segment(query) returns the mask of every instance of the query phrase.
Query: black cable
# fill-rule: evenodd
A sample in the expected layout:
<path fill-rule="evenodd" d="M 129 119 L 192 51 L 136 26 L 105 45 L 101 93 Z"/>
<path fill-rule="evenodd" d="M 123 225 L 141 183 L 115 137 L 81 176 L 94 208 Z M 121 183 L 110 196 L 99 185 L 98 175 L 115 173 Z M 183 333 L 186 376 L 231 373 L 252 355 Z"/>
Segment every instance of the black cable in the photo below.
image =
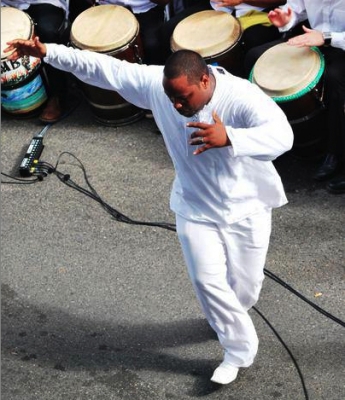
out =
<path fill-rule="evenodd" d="M 17 182 L 7 181 L 1 181 L 1 183 L 6 184 L 32 184 L 40 181 L 41 180 L 37 177 L 36 179 L 32 179 L 28 180 L 19 178 L 8 174 L 3 172 L 1 172 L 1 175 L 5 176 Z"/>
<path fill-rule="evenodd" d="M 151 222 L 134 220 L 121 213 L 121 212 L 112 207 L 107 203 L 99 196 L 97 192 L 91 184 L 89 180 L 84 166 L 80 160 L 76 156 L 69 152 L 62 152 L 59 157 L 56 164 L 54 170 L 54 172 L 60 180 L 67 185 L 83 193 L 92 198 L 96 201 L 111 215 L 118 221 L 130 224 L 149 226 L 154 226 L 173 231 L 177 231 L 176 230 L 175 224 L 173 224 L 162 222 Z M 85 181 L 90 190 L 90 191 L 82 187 L 77 184 L 71 179 L 69 175 L 64 174 L 57 170 L 60 160 L 63 155 L 68 155 L 74 158 L 78 163 L 80 168 L 82 169 Z"/>
<path fill-rule="evenodd" d="M 295 358 L 290 350 L 276 330 L 273 326 L 268 320 L 256 307 L 252 307 L 260 316 L 266 323 L 270 328 L 281 343 L 288 353 L 292 361 L 296 368 L 300 378 L 303 389 L 304 395 L 306 400 L 310 399 L 309 398 L 308 392 L 305 383 L 303 375 Z"/>
<path fill-rule="evenodd" d="M 320 307 L 319 306 L 308 299 L 292 287 L 285 282 L 280 278 L 268 270 L 264 268 L 264 272 L 266 276 L 270 277 L 270 278 L 284 287 L 311 306 L 319 312 L 329 318 L 343 327 L 345 327 L 345 322 L 334 316 Z"/>

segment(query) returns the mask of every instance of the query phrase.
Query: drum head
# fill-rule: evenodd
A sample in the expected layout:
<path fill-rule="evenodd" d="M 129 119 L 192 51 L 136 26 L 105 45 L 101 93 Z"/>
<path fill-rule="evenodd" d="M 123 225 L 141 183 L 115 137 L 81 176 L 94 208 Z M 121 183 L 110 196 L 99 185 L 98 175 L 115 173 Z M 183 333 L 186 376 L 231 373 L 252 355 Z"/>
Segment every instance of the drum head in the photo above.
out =
<path fill-rule="evenodd" d="M 284 43 L 274 46 L 261 55 L 254 66 L 252 73 L 252 81 L 255 83 L 270 96 L 277 100 L 281 97 L 287 100 L 293 99 L 310 86 L 315 86 L 315 81 L 318 81 L 322 72 L 322 61 L 320 53 L 308 47 L 296 47 Z"/>
<path fill-rule="evenodd" d="M 74 46 L 80 48 L 100 52 L 107 52 L 122 48 L 129 43 L 136 37 L 139 29 L 138 21 L 132 13 L 124 7 L 113 5 L 100 5 L 88 9 L 81 13 L 73 22 L 71 30 L 71 40 Z"/>
<path fill-rule="evenodd" d="M 195 51 L 205 58 L 217 55 L 222 53 L 233 47 L 238 41 L 241 35 L 241 27 L 239 22 L 229 13 L 220 11 L 210 10 L 196 13 L 186 18 L 179 23 L 174 30 L 171 40 L 171 50 L 176 51 L 182 49 L 187 49 Z"/>
<path fill-rule="evenodd" d="M 5 58 L 11 54 L 11 52 L 4 54 L 3 49 L 7 47 L 7 42 L 11 40 L 18 39 L 30 39 L 32 35 L 33 31 L 33 24 L 31 19 L 26 13 L 15 8 L 9 7 L 1 7 L 1 59 L 7 59 Z"/>

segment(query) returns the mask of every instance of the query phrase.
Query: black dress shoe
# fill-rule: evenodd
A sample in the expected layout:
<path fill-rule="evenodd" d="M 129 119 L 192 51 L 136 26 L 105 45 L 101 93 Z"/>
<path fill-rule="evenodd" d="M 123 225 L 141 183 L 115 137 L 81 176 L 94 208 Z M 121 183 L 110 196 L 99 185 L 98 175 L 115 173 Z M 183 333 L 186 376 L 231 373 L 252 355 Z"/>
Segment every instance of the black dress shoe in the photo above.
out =
<path fill-rule="evenodd" d="M 341 163 L 337 155 L 331 154 L 327 154 L 323 163 L 319 168 L 315 175 L 312 178 L 318 181 L 323 181 L 328 179 L 334 177 L 339 170 L 341 166 Z"/>
<path fill-rule="evenodd" d="M 345 175 L 335 178 L 335 179 L 328 183 L 327 188 L 329 192 L 336 194 L 345 194 Z"/>

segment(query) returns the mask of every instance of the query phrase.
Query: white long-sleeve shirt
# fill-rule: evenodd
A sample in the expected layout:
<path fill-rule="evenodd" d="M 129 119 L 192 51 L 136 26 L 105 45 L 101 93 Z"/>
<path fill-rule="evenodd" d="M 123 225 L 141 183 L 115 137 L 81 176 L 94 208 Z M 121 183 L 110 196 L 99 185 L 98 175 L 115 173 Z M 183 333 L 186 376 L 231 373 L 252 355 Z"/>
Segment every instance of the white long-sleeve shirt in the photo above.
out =
<path fill-rule="evenodd" d="M 28 9 L 31 5 L 48 4 L 61 8 L 65 11 L 66 14 L 68 14 L 68 2 L 65 0 L 2 0 L 1 2 L 1 6 L 8 6 L 16 8 L 20 10 L 24 10 Z"/>
<path fill-rule="evenodd" d="M 324 32 L 332 32 L 331 46 L 345 50 L 345 0 L 287 0 L 287 3 L 281 7 L 283 10 L 287 11 L 288 7 L 293 10 L 292 18 L 289 23 L 280 29 L 283 32 L 290 29 L 299 23 L 307 19 L 309 22 L 312 29 Z"/>
<path fill-rule="evenodd" d="M 255 85 L 246 80 L 233 76 L 220 67 L 210 67 L 216 79 L 216 87 L 211 101 L 193 118 L 184 117 L 177 112 L 164 92 L 162 84 L 163 66 L 139 65 L 94 52 L 69 48 L 54 44 L 48 44 L 45 61 L 55 67 L 69 71 L 85 82 L 89 84 L 116 91 L 129 102 L 139 107 L 152 110 L 156 122 L 162 134 L 176 171 L 176 175 L 172 190 L 170 204 L 172 210 L 190 220 L 229 223 L 238 221 L 265 208 L 272 208 L 281 206 L 287 202 L 281 180 L 271 161 L 291 148 L 293 141 L 293 132 L 283 112 L 274 102 Z M 213 123 L 212 114 L 215 110 L 225 126 L 232 145 L 227 147 L 210 149 L 197 156 L 192 154 L 195 147 L 187 144 L 194 129 L 186 126 L 187 122 L 194 121 Z"/>

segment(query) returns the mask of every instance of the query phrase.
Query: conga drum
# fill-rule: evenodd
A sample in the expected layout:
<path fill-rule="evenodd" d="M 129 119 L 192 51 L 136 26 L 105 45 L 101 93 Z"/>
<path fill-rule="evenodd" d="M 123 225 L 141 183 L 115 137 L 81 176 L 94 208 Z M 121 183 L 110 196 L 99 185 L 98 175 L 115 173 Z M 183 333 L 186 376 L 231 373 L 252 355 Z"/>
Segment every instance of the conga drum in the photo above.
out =
<path fill-rule="evenodd" d="M 323 95 L 323 76 L 325 65 L 324 57 L 317 47 L 297 47 L 282 43 L 270 48 L 259 57 L 252 70 L 249 79 L 256 84 L 279 105 L 286 115 L 294 131 L 294 150 L 299 149 L 300 153 L 307 157 L 318 156 L 323 150 L 324 133 L 326 129 L 325 125 Z"/>
<path fill-rule="evenodd" d="M 289 121 L 293 128 L 295 135 L 294 147 L 308 147 L 322 141 L 322 131 L 320 125 L 323 121 L 317 121 L 318 128 L 313 126 L 314 118 L 324 110 L 323 97 L 323 89 L 324 57 L 317 47 L 297 47 L 289 45 L 286 43 L 281 43 L 270 48 L 259 57 L 252 70 L 249 79 L 256 84 L 280 106 L 285 113 Z"/>
<path fill-rule="evenodd" d="M 16 39 L 31 39 L 34 34 L 34 25 L 29 15 L 22 11 L 11 7 L 1 7 L 1 109 L 7 113 L 16 116 L 25 117 L 29 117 L 37 114 L 48 99 L 47 93 L 46 80 L 43 71 L 40 58 L 25 56 L 14 61 L 8 61 L 7 58 L 11 53 L 4 53 L 3 49 L 7 47 L 7 42 Z"/>
<path fill-rule="evenodd" d="M 89 50 L 108 55 L 125 61 L 140 63 L 142 62 L 143 50 L 139 34 L 139 23 L 133 14 L 125 7 L 113 5 L 99 5 L 88 9 L 82 12 L 74 21 L 72 25 L 70 37 L 72 46 L 76 48 Z M 120 126 L 135 122 L 144 116 L 144 111 L 129 103 L 122 98 L 117 92 L 100 88 L 81 82 L 82 89 L 89 104 L 96 120 L 104 125 L 113 126 Z"/>
<path fill-rule="evenodd" d="M 243 53 L 240 41 L 242 34 L 241 26 L 238 20 L 230 14 L 226 12 L 211 10 L 196 12 L 178 23 L 173 32 L 171 39 L 171 48 L 172 52 L 183 49 L 193 50 L 201 55 L 208 64 L 219 65 L 223 67 L 233 74 L 242 74 L 243 64 Z"/>
<path fill-rule="evenodd" d="M 322 100 L 323 96 L 322 78 L 324 70 L 324 57 L 316 47 L 297 47 L 289 45 L 285 42 L 274 46 L 261 55 L 255 64 L 250 76 L 250 80 L 255 83 L 267 94 L 271 97 L 279 104 L 286 114 L 291 124 L 302 122 L 310 118 L 323 108 Z"/>

